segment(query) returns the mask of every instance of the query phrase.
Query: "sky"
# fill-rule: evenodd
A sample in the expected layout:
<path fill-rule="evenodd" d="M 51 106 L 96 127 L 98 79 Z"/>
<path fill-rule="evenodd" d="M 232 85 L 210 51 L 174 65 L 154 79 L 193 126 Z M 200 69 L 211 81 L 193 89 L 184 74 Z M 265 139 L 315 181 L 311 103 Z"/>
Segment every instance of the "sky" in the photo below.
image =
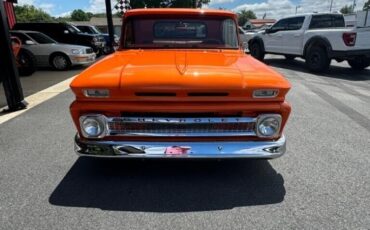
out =
<path fill-rule="evenodd" d="M 296 8 L 298 13 L 319 12 L 328 12 L 330 7 L 331 0 L 211 0 L 210 4 L 203 8 L 223 8 L 237 12 L 244 9 L 254 11 L 259 19 L 266 13 L 266 18 L 270 18 L 279 19 L 279 18 L 295 14 Z M 105 10 L 105 0 L 18 0 L 20 5 L 29 4 L 34 5 L 39 8 L 41 8 L 45 11 L 54 16 L 65 16 L 71 13 L 75 9 L 81 9 L 95 13 L 104 12 Z M 349 5 L 353 4 L 353 0 L 333 0 L 333 11 L 338 11 L 345 5 Z M 361 10 L 366 0 L 356 0 L 356 10 Z M 112 0 L 112 6 L 114 6 L 117 0 Z"/>

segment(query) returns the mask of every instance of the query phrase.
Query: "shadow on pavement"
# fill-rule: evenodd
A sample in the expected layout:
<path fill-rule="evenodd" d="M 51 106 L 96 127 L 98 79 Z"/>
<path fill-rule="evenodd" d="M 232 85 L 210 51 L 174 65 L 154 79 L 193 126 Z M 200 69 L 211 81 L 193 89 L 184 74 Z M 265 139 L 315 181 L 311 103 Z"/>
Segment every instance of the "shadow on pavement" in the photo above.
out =
<path fill-rule="evenodd" d="M 230 209 L 237 207 L 278 203 L 284 201 L 285 190 L 283 177 L 274 170 L 267 160 L 240 160 L 206 161 L 148 160 L 143 161 L 137 160 L 111 160 L 79 158 L 51 195 L 48 201 L 54 205 L 63 206 L 99 208 L 104 210 L 152 212 L 182 212 Z"/>
<path fill-rule="evenodd" d="M 312 73 L 316 75 L 329 78 L 333 78 L 354 81 L 370 81 L 370 70 L 369 68 L 362 71 L 357 71 L 353 70 L 348 66 L 339 66 L 331 65 L 328 71 L 324 73 Z M 305 73 L 311 73 L 307 69 L 304 60 L 297 59 L 291 61 L 284 59 L 279 59 L 273 58 L 271 59 L 267 58 L 263 61 L 268 65 L 280 68 L 282 68 Z"/>

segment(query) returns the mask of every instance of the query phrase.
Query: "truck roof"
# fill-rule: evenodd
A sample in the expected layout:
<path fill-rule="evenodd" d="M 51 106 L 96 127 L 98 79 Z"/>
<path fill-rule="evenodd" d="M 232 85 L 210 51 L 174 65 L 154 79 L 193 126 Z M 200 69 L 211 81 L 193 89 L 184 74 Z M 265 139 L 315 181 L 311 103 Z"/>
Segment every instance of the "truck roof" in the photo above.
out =
<path fill-rule="evenodd" d="M 313 12 L 314 13 L 305 13 L 294 15 L 288 16 L 283 18 L 288 18 L 295 17 L 304 16 L 319 15 L 342 15 L 341 13 L 331 12 L 321 12 L 317 13 Z"/>
<path fill-rule="evenodd" d="M 231 17 L 236 19 L 238 17 L 237 16 L 234 12 L 230 11 L 223 10 L 203 9 L 196 9 L 174 8 L 153 8 L 147 9 L 143 8 L 141 9 L 136 9 L 130 10 L 125 13 L 125 17 L 140 15 L 146 15 L 150 14 L 155 15 L 166 15 L 170 14 L 179 15 L 205 15 L 218 16 L 222 16 Z"/>

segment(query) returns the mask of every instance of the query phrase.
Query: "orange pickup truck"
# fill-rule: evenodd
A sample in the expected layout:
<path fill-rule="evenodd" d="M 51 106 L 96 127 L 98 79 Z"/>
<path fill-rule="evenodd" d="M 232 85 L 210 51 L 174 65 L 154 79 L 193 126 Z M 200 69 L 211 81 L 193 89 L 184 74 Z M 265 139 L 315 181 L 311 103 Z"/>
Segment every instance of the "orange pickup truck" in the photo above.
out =
<path fill-rule="evenodd" d="M 190 9 L 139 9 L 129 11 L 124 16 L 120 48 L 117 52 L 101 60 L 77 76 L 70 85 L 77 99 L 70 106 L 71 114 L 78 132 L 75 138 L 75 150 L 81 156 L 129 158 L 262 158 L 269 159 L 279 157 L 285 153 L 286 142 L 283 132 L 291 110 L 290 106 L 284 99 L 291 86 L 289 82 L 281 75 L 252 57 L 244 53 L 238 36 L 237 17 L 230 11 Z"/>

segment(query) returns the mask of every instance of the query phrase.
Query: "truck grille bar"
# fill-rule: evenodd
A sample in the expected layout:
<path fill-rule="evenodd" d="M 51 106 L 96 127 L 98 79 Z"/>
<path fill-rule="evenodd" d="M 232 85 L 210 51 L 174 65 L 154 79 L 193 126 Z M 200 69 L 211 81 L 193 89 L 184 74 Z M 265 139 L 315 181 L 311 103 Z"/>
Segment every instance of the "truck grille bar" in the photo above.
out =
<path fill-rule="evenodd" d="M 232 117 L 218 118 L 214 117 L 210 118 L 166 118 L 158 117 L 160 118 L 138 117 L 117 117 L 113 118 L 107 118 L 107 134 L 113 136 L 155 136 L 159 137 L 163 136 L 184 137 L 197 137 L 201 136 L 205 137 L 226 136 L 256 136 L 255 127 L 256 119 L 248 117 Z"/>

